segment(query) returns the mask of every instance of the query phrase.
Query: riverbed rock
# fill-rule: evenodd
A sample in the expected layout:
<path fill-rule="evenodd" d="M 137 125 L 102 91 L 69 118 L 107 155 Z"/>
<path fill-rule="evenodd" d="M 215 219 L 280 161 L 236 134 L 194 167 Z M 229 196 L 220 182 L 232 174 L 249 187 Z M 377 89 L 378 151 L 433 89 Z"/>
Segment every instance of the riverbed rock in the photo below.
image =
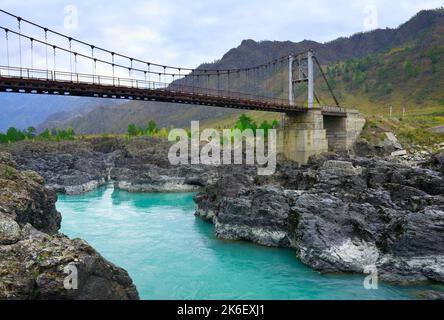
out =
<path fill-rule="evenodd" d="M 444 232 L 444 179 L 439 172 L 426 168 L 410 167 L 377 158 L 349 158 L 337 155 L 335 160 L 329 155 L 312 160 L 307 168 L 298 169 L 284 165 L 279 166 L 272 187 L 269 181 L 262 181 L 256 177 L 249 179 L 234 171 L 231 175 L 228 170 L 217 181 L 195 197 L 198 208 L 196 215 L 212 221 L 216 228 L 216 235 L 221 238 L 253 241 L 262 245 L 294 248 L 299 259 L 316 270 L 323 272 L 346 272 L 363 273 L 370 268 L 376 267 L 382 280 L 400 283 L 414 283 L 424 281 L 443 282 Z M 304 182 L 304 176 L 309 178 L 310 183 Z"/>
<path fill-rule="evenodd" d="M 115 300 L 138 299 L 138 293 L 127 272 L 107 261 L 84 241 L 78 239 L 72 240 L 58 233 L 62 215 L 55 209 L 56 195 L 52 190 L 45 189 L 44 178 L 32 171 L 22 171 L 17 169 L 10 155 L 0 152 L 0 299 L 71 299 L 75 300 L 106 299 Z M 77 287 L 66 285 L 66 279 L 75 271 Z"/>
<path fill-rule="evenodd" d="M 10 145 L 3 148 L 14 156 L 12 161 L 16 161 L 20 169 L 38 172 L 45 180 L 48 188 L 59 193 L 72 195 L 85 193 L 112 182 L 117 188 L 131 192 L 194 192 L 208 184 L 208 179 L 211 179 L 211 172 L 215 171 L 214 167 L 192 166 L 174 166 L 169 163 L 168 154 L 170 143 L 157 138 L 140 137 L 129 140 L 113 138 L 100 138 L 77 141 L 71 141 L 51 142 L 47 141 L 23 142 Z"/>

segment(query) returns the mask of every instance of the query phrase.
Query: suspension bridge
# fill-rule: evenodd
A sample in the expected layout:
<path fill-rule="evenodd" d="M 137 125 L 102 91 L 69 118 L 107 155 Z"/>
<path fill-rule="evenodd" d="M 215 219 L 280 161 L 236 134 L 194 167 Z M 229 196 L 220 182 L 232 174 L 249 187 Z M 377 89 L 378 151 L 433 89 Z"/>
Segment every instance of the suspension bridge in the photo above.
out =
<path fill-rule="evenodd" d="M 286 114 L 285 124 L 280 134 L 281 152 L 284 157 L 304 164 L 310 155 L 331 149 L 348 148 L 361 124 L 356 113 L 341 107 L 314 52 L 310 50 L 305 52 L 291 53 L 279 58 L 246 68 L 228 68 L 222 69 L 205 67 L 193 68 L 166 65 L 145 61 L 74 38 L 0 9 L 0 30 L 3 34 L 4 46 L 0 53 L 0 92 L 92 97 L 101 98 L 166 102 L 195 105 L 275 112 Z M 323 104 L 315 88 L 316 75 L 326 84 L 332 104 Z M 301 92 L 301 88 L 307 93 L 296 95 L 295 92 Z M 297 96 L 302 96 L 304 101 L 296 101 Z M 349 130 L 350 124 L 359 126 Z"/>

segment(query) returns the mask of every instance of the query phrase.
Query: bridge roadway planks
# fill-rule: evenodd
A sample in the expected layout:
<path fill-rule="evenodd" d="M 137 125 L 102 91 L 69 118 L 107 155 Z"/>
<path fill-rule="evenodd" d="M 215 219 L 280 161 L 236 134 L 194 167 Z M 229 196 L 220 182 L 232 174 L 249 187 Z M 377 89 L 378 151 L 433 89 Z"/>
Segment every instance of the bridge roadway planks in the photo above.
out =
<path fill-rule="evenodd" d="M 144 89 L 127 87 L 82 83 L 78 83 L 59 81 L 53 81 L 45 79 L 28 79 L 5 77 L 0 77 L 0 92 L 7 92 L 69 96 L 91 97 L 136 100 L 166 102 L 229 108 L 248 110 L 253 110 L 284 113 L 288 114 L 297 113 L 304 113 L 309 110 L 305 107 L 291 106 L 284 104 L 272 103 L 268 101 L 253 100 L 229 97 L 224 97 L 195 93 L 175 91 L 164 89 Z M 324 115 L 329 116 L 346 117 L 346 111 L 343 109 L 328 108 L 322 109 Z"/>

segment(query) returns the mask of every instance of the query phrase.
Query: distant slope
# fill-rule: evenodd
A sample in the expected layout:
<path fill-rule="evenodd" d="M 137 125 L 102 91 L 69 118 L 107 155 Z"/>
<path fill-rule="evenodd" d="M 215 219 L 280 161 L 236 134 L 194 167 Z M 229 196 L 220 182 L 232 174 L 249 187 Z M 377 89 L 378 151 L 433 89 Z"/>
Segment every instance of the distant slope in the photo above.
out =
<path fill-rule="evenodd" d="M 368 55 L 359 59 L 353 59 L 326 67 L 329 80 L 338 94 L 341 101 L 346 105 L 359 107 L 363 112 L 370 114 L 388 113 L 388 105 L 393 106 L 396 113 L 400 115 L 405 107 L 406 113 L 414 113 L 441 112 L 444 116 L 444 10 L 423 11 L 401 28 L 406 33 L 410 33 L 409 40 L 399 44 L 384 53 Z M 414 32 L 419 28 L 420 32 Z M 416 33 L 416 37 L 411 36 Z"/>
<path fill-rule="evenodd" d="M 69 115 L 65 121 L 47 121 L 38 126 L 40 130 L 47 128 L 61 128 L 72 127 L 77 134 L 119 133 L 127 133 L 127 128 L 129 123 L 134 123 L 140 126 L 146 127 L 149 120 L 154 120 L 159 127 L 190 127 L 190 120 L 206 120 L 221 117 L 238 112 L 231 109 L 217 108 L 213 108 L 180 104 L 162 103 L 135 101 L 120 105 L 95 107 L 89 112 L 85 114 L 76 116 Z"/>
<path fill-rule="evenodd" d="M 5 131 L 12 126 L 22 129 L 26 129 L 31 126 L 35 126 L 44 121 L 50 116 L 56 113 L 62 112 L 71 113 L 86 108 L 90 108 L 104 104 L 115 104 L 115 101 L 76 97 L 49 96 L 25 94 L 7 93 L 0 93 L 0 131 Z"/>
<path fill-rule="evenodd" d="M 300 43 L 271 41 L 256 42 L 252 40 L 244 40 L 240 46 L 229 51 L 217 62 L 198 67 L 210 69 L 243 68 L 257 65 L 291 53 L 314 49 L 325 69 L 342 105 L 357 108 L 368 114 L 376 114 L 387 111 L 388 105 L 393 105 L 398 112 L 405 106 L 410 113 L 433 112 L 442 112 L 444 101 L 444 9 L 438 9 L 420 12 L 407 22 L 395 29 L 381 29 L 365 33 L 360 33 L 347 38 L 342 38 L 322 44 L 317 42 L 305 40 Z M 86 133 L 111 132 L 124 132 L 130 121 L 143 126 L 149 119 L 154 119 L 162 126 L 188 126 L 191 120 L 204 120 L 209 124 L 225 126 L 236 118 L 236 111 L 205 107 L 193 107 L 170 104 L 148 103 L 133 101 L 120 106 L 95 108 L 90 112 L 74 115 L 69 113 L 57 125 L 72 126 L 77 132 Z M 284 98 L 288 97 L 286 65 L 274 71 L 254 88 L 247 86 L 244 78 L 232 79 L 231 89 L 257 94 L 272 91 L 274 96 Z M 333 102 L 324 83 L 318 79 L 316 90 L 323 104 L 332 104 Z M 302 87 L 296 93 L 298 101 L 305 101 L 306 90 Z M 277 118 L 276 114 L 268 114 L 254 113 L 258 119 Z M 54 122 L 45 122 L 41 127 L 54 125 Z M 213 88 L 217 88 L 217 83 L 209 83 Z"/>

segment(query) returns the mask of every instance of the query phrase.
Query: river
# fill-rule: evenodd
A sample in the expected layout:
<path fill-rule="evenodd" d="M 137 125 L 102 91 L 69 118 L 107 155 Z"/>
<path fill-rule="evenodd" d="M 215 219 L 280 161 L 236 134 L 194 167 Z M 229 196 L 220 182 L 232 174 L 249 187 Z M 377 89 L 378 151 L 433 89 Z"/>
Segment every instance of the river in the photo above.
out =
<path fill-rule="evenodd" d="M 115 190 L 111 187 L 104 187 L 81 196 L 70 196 L 60 195 L 56 208 L 62 213 L 63 219 L 61 232 L 72 238 L 81 238 L 86 240 L 108 260 L 126 269 L 134 281 L 142 299 L 318 299 L 413 299 L 418 288 L 394 286 L 380 283 L 378 290 L 365 290 L 363 275 L 322 275 L 305 266 L 296 259 L 294 250 L 261 247 L 250 243 L 218 240 L 214 235 L 214 227 L 194 216 L 195 206 L 190 193 L 169 193 L 163 194 L 131 193 Z"/>

